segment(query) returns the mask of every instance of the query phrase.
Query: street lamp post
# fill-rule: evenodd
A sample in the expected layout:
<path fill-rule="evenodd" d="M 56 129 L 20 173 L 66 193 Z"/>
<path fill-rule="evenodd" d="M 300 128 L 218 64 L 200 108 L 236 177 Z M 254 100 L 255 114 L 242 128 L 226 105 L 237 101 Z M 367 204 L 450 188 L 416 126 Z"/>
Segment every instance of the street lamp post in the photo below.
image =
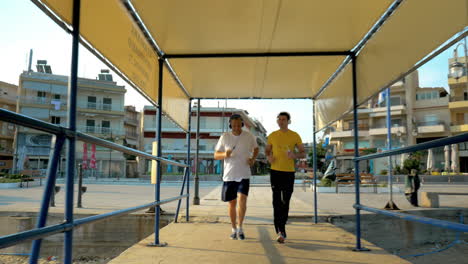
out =
<path fill-rule="evenodd" d="M 453 55 L 455 60 L 449 67 L 450 76 L 454 78 L 458 81 L 458 79 L 462 77 L 463 75 L 467 76 L 466 85 L 466 92 L 468 92 L 468 68 L 467 49 L 468 51 L 467 45 L 466 38 L 467 37 L 463 38 L 462 42 L 458 43 L 453 52 Z M 458 60 L 458 47 L 463 44 L 464 52 L 464 64 L 460 63 Z"/>

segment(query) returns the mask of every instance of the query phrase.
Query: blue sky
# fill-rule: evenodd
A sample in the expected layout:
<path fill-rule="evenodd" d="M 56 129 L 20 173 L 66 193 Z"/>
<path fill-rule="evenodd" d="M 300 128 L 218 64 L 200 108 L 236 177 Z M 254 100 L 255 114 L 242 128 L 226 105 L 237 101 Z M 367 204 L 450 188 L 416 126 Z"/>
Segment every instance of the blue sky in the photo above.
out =
<path fill-rule="evenodd" d="M 51 66 L 54 74 L 68 75 L 70 70 L 70 56 L 71 36 L 59 27 L 29 0 L 0 0 L 0 7 L 1 12 L 0 19 L 2 41 L 0 41 L 0 81 L 17 84 L 20 73 L 27 68 L 29 50 L 33 48 L 33 67 L 37 59 L 46 59 Z M 271 132 L 277 128 L 275 118 L 278 111 L 287 111 L 291 113 L 293 121 L 290 128 L 300 133 L 304 142 L 310 142 L 312 138 L 312 128 L 311 119 L 312 113 L 310 100 L 229 100 L 226 106 L 246 109 L 252 116 L 262 121 L 266 129 Z M 452 56 L 453 48 L 450 48 L 419 69 L 420 87 L 443 87 L 447 88 L 448 58 Z M 100 69 L 108 68 L 85 49 L 80 48 L 79 77 L 95 78 Z M 129 86 L 124 83 L 120 78 L 116 78 L 119 85 L 125 85 L 127 89 L 126 104 L 133 105 L 141 105 L 142 97 Z M 202 106 L 217 106 L 219 101 L 202 101 Z M 458 55 L 464 55 L 461 47 Z M 218 104 L 225 105 L 224 100 Z"/>

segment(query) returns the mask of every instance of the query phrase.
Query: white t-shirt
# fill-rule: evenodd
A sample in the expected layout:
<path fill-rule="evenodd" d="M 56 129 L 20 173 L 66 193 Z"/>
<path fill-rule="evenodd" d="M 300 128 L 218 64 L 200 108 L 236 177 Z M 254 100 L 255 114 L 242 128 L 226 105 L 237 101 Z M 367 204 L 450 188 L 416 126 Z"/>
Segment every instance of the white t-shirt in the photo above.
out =
<path fill-rule="evenodd" d="M 232 150 L 231 157 L 224 159 L 224 170 L 223 181 L 235 181 L 239 182 L 243 179 L 249 179 L 251 175 L 250 167 L 248 163 L 248 159 L 252 157 L 252 155 L 254 148 L 258 147 L 255 137 L 248 131 L 243 130 L 239 136 L 235 136 L 232 132 L 227 132 L 222 135 L 219 140 L 215 148 L 215 151 L 223 152 L 229 149 Z"/>

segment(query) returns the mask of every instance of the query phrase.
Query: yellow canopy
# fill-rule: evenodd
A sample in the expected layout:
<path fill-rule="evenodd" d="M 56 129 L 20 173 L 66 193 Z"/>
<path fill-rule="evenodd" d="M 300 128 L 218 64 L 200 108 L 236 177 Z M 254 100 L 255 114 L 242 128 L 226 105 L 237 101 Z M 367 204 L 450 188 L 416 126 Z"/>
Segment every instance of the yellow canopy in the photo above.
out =
<path fill-rule="evenodd" d="M 357 89 L 359 103 L 364 101 L 404 73 L 431 51 L 468 25 L 468 0 L 452 0 L 448 2 L 437 0 L 405 0 L 400 3 L 390 0 L 208 0 L 135 0 L 129 1 L 107 0 L 81 0 L 81 36 L 94 48 L 105 57 L 136 86 L 149 97 L 157 102 L 158 64 L 158 54 L 144 34 L 132 15 L 137 16 L 172 66 L 188 95 L 177 85 L 165 69 L 162 110 L 182 127 L 188 129 L 188 98 L 310 98 L 316 95 L 343 62 L 347 54 L 360 43 L 374 25 L 390 7 L 397 6 L 394 12 L 371 38 L 357 56 Z M 352 107 L 352 67 L 348 65 L 325 89 L 317 99 L 319 129 L 340 117 Z M 71 24 L 72 0 L 41 0 L 43 4 L 67 24 Z M 185 55 L 210 54 L 210 58 L 201 56 L 190 58 Z M 305 53 L 301 56 L 284 56 L 292 53 Z M 245 55 L 239 58 L 232 55 L 240 53 Z M 214 54 L 225 54 L 218 58 Z"/>

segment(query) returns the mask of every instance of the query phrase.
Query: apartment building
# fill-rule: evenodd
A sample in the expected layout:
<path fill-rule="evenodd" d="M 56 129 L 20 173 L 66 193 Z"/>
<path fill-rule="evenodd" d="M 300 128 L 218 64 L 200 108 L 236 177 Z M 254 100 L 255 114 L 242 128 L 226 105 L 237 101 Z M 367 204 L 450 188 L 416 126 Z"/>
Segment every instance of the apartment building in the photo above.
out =
<path fill-rule="evenodd" d="M 141 150 L 140 139 L 139 139 L 141 127 L 140 129 L 140 122 L 141 117 L 140 113 L 136 110 L 135 106 L 124 106 L 125 113 L 124 120 L 124 127 L 125 133 L 124 142 L 123 142 L 125 146 L 130 147 L 134 149 Z M 138 170 L 137 157 L 130 155 L 124 154 L 126 161 L 126 178 L 138 178 Z"/>
<path fill-rule="evenodd" d="M 0 121 L 0 172 L 9 172 L 12 168 L 13 164 L 14 148 L 14 143 L 15 125 L 5 122 Z M 16 98 L 18 86 L 0 81 L 0 106 L 1 108 L 15 112 L 16 110 Z"/>
<path fill-rule="evenodd" d="M 443 87 L 429 88 L 420 88 L 417 71 L 392 86 L 390 96 L 390 104 L 392 148 L 407 146 L 449 136 L 450 132 L 450 114 L 448 108 L 448 93 Z M 361 154 L 383 151 L 388 148 L 386 119 L 387 113 L 386 100 L 379 100 L 378 96 L 370 99 L 366 104 L 359 107 L 358 111 L 359 149 Z M 330 130 L 331 143 L 330 147 L 337 161 L 338 171 L 343 173 L 351 171 L 354 165 L 352 160 L 354 156 L 354 147 L 353 130 L 354 124 L 352 114 L 348 114 L 342 119 L 337 121 Z M 388 158 L 360 162 L 360 170 L 378 173 L 388 169 Z M 443 148 L 434 150 L 435 169 L 442 170 L 444 166 L 444 157 Z M 402 159 L 395 158 L 394 164 L 401 166 Z M 427 162 L 423 158 L 423 165 Z"/>
<path fill-rule="evenodd" d="M 229 130 L 228 118 L 233 114 L 241 114 L 245 125 L 243 129 L 251 132 L 257 139 L 260 151 L 257 159 L 257 163 L 253 169 L 255 174 L 265 169 L 266 161 L 265 153 L 266 139 L 266 131 L 261 122 L 250 117 L 247 111 L 234 108 L 222 108 L 202 107 L 200 111 L 200 117 L 199 172 L 205 174 L 220 174 L 222 170 L 222 165 L 221 161 L 213 159 L 215 145 L 222 133 Z M 163 157 L 186 163 L 187 148 L 186 134 L 167 118 L 163 118 L 162 123 L 162 151 Z M 157 109 L 152 106 L 144 106 L 143 115 L 142 135 L 143 134 L 142 143 L 145 151 L 151 153 L 152 149 L 152 143 L 155 139 Z M 196 139 L 195 141 L 197 107 L 192 107 L 191 136 L 191 150 L 193 159 L 196 148 Z M 163 166 L 163 173 L 181 173 L 182 169 Z M 150 163 L 148 160 L 143 169 L 147 174 L 150 167 Z"/>
<path fill-rule="evenodd" d="M 451 133 L 455 135 L 468 132 L 468 83 L 466 63 L 466 53 L 464 57 L 458 57 L 454 52 L 454 57 L 449 59 L 449 70 L 458 66 L 459 68 L 458 74 L 448 74 L 448 82 L 450 89 L 450 101 L 448 105 L 451 120 L 450 129 Z M 459 163 L 459 168 L 461 172 L 468 172 L 468 142 L 458 144 L 458 149 L 455 149 L 458 155 Z"/>
<path fill-rule="evenodd" d="M 114 82 L 108 70 L 102 70 L 96 79 L 78 78 L 77 130 L 95 136 L 107 139 L 118 144 L 123 144 L 126 134 L 124 128 L 124 102 L 125 88 Z M 67 125 L 68 76 L 52 74 L 52 67 L 45 61 L 38 61 L 37 68 L 39 72 L 25 71 L 20 75 L 17 105 L 17 112 L 38 119 L 62 126 Z M 122 153 L 105 148 L 76 141 L 76 162 L 84 164 L 84 176 L 103 177 L 125 177 L 125 159 Z M 15 169 L 19 171 L 24 169 L 41 170 L 45 172 L 48 163 L 50 148 L 51 135 L 22 127 L 17 130 L 15 156 Z M 65 154 L 62 154 L 59 170 L 62 174 L 65 166 Z"/>

